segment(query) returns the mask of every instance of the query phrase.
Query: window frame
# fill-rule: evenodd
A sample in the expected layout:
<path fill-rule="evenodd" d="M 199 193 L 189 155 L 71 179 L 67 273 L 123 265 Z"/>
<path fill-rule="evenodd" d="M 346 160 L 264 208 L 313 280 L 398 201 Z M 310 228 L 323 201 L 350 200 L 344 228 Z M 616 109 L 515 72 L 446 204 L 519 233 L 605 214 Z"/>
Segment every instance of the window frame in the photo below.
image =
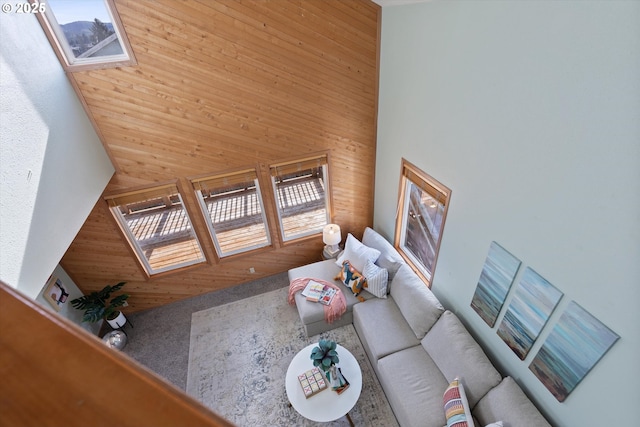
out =
<path fill-rule="evenodd" d="M 324 153 L 315 155 L 281 162 L 269 165 L 269 172 L 272 188 L 274 207 L 278 221 L 279 235 L 281 240 L 284 244 L 317 235 L 322 233 L 323 227 L 332 222 L 332 202 L 329 165 L 329 157 L 328 153 Z M 276 177 L 304 171 L 315 168 L 322 168 L 322 180 L 324 188 L 324 198 L 325 222 L 317 228 L 309 229 L 301 233 L 294 234 L 287 236 L 280 207 L 278 185 L 276 181 Z"/>
<path fill-rule="evenodd" d="M 258 173 L 256 168 L 210 175 L 200 178 L 195 178 L 190 180 L 199 206 L 211 238 L 214 244 L 216 255 L 221 259 L 236 255 L 261 249 L 272 245 L 270 230 Z M 204 197 L 201 191 L 219 187 L 214 187 L 220 183 L 226 183 L 226 185 L 239 184 L 251 181 L 253 181 L 258 203 L 260 208 L 260 214 L 264 228 L 266 242 L 260 242 L 260 243 L 225 252 L 222 248 L 216 232 Z"/>
<path fill-rule="evenodd" d="M 402 157 L 399 192 L 394 240 L 394 246 L 412 268 L 427 285 L 431 287 L 435 273 L 441 243 L 447 215 L 450 203 L 451 194 L 451 190 L 446 186 Z M 410 184 L 414 184 L 442 204 L 443 208 L 437 241 L 435 242 L 433 263 L 430 269 L 421 262 L 404 244 L 407 229 L 410 197 Z"/>
<path fill-rule="evenodd" d="M 114 0 L 103 0 L 108 14 L 110 15 L 113 28 L 121 47 L 124 52 L 120 55 L 101 56 L 90 58 L 77 59 L 71 51 L 71 48 L 54 13 L 47 0 L 27 0 L 32 4 L 45 4 L 44 12 L 35 14 L 64 70 L 70 72 L 138 65 L 136 59 L 118 12 L 115 6 Z"/>
<path fill-rule="evenodd" d="M 208 262 L 207 256 L 190 216 L 179 186 L 175 183 L 163 184 L 105 196 L 104 199 L 107 203 L 109 210 L 138 262 L 145 274 L 148 278 L 187 268 L 196 266 Z M 136 203 L 134 199 L 139 199 L 141 203 L 154 197 L 161 197 L 162 194 L 169 195 L 177 195 L 185 217 L 189 224 L 190 228 L 190 235 L 193 239 L 199 252 L 199 258 L 170 265 L 160 268 L 156 268 L 152 267 L 149 259 L 145 256 L 144 251 L 128 224 L 126 219 L 120 210 L 120 206 L 124 204 L 131 204 Z"/>

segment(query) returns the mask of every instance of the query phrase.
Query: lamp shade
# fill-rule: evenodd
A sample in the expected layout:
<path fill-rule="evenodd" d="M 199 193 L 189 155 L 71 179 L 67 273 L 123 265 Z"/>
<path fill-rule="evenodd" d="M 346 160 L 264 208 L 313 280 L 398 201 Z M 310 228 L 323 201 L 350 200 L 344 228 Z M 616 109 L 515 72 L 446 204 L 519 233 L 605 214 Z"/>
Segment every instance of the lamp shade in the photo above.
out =
<path fill-rule="evenodd" d="M 341 239 L 341 234 L 340 227 L 335 224 L 327 224 L 323 229 L 323 242 L 327 245 L 336 245 L 340 243 Z"/>

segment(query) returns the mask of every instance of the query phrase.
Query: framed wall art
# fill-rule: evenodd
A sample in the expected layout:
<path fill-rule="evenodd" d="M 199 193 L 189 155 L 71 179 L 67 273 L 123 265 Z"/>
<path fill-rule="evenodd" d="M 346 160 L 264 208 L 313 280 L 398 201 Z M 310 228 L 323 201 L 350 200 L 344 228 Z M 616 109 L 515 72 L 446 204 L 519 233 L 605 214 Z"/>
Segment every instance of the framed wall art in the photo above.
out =
<path fill-rule="evenodd" d="M 43 293 L 44 299 L 58 312 L 66 302 L 69 295 L 65 287 L 60 278 L 53 276 L 52 275 L 47 284 Z"/>
<path fill-rule="evenodd" d="M 507 251 L 494 241 L 490 245 L 490 246 L 476 289 L 471 302 L 471 306 L 482 319 L 491 327 L 493 327 L 506 298 L 508 292 L 515 278 L 517 272 L 522 262 Z"/>
<path fill-rule="evenodd" d="M 529 368 L 559 402 L 563 402 L 593 367 L 620 337 L 576 303 L 571 301 L 529 366 Z"/>
<path fill-rule="evenodd" d="M 520 359 L 524 360 L 551 314 L 563 295 L 559 290 L 529 267 L 527 267 L 497 331 L 498 334 Z"/>

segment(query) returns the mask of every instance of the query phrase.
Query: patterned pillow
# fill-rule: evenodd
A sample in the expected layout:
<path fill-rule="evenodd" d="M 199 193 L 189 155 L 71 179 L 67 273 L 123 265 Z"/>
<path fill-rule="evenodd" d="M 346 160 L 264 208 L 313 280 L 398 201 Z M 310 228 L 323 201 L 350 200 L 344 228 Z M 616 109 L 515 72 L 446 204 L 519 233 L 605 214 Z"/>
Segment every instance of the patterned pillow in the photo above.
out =
<path fill-rule="evenodd" d="M 343 262 L 342 267 L 339 274 L 335 278 L 335 280 L 339 280 L 348 287 L 355 296 L 359 295 L 363 288 L 367 288 L 367 282 L 364 276 L 353 267 L 348 260 Z"/>
<path fill-rule="evenodd" d="M 388 270 L 378 266 L 370 260 L 367 260 L 364 268 L 362 274 L 365 278 L 367 283 L 367 291 L 379 298 L 387 298 L 388 278 Z"/>
<path fill-rule="evenodd" d="M 475 427 L 473 421 L 470 411 L 463 385 L 459 378 L 455 378 L 449 385 L 445 391 L 443 396 L 443 400 L 445 415 L 447 422 L 447 427 Z"/>

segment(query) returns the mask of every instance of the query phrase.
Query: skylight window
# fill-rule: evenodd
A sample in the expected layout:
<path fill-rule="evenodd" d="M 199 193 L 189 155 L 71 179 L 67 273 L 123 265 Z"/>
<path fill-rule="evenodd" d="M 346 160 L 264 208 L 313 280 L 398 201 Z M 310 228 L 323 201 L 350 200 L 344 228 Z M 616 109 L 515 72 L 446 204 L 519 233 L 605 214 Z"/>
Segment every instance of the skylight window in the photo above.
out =
<path fill-rule="evenodd" d="M 135 60 L 118 15 L 112 0 L 29 0 L 33 4 L 39 4 L 43 13 L 36 14 L 46 34 L 65 70 L 72 71 L 78 71 L 90 69 L 135 65 Z"/>

